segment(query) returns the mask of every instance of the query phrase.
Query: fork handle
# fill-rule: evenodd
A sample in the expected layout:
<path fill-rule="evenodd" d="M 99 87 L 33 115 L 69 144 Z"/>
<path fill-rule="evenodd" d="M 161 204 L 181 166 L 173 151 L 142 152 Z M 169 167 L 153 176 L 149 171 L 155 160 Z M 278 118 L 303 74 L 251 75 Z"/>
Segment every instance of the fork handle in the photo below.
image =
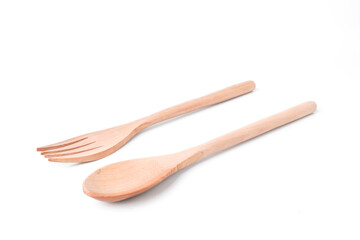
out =
<path fill-rule="evenodd" d="M 306 102 L 289 109 L 246 126 L 210 141 L 196 147 L 192 149 L 196 152 L 201 152 L 201 158 L 202 158 L 215 153 L 226 149 L 243 142 L 258 136 L 279 127 L 304 117 L 312 113 L 316 110 L 316 102 Z"/>
<path fill-rule="evenodd" d="M 253 91 L 255 87 L 255 83 L 252 81 L 247 81 L 242 83 L 234 85 L 216 92 L 207 95 L 196 99 L 191 100 L 175 106 L 166 109 L 151 115 L 140 120 L 144 122 L 143 126 L 144 128 L 163 121 L 183 114 L 188 113 L 201 108 L 222 102 L 245 94 Z"/>

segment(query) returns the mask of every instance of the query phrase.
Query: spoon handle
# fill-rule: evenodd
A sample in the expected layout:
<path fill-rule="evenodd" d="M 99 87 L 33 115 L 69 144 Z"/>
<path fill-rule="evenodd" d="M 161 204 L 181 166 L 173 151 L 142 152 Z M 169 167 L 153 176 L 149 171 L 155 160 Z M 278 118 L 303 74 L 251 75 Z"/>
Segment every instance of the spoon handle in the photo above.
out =
<path fill-rule="evenodd" d="M 226 149 L 243 142 L 265 133 L 269 131 L 304 117 L 312 113 L 316 110 L 316 102 L 306 102 L 289 109 L 251 124 L 222 136 L 193 148 L 196 152 L 201 152 L 201 158 L 202 158 L 215 153 Z"/>
<path fill-rule="evenodd" d="M 255 83 L 252 81 L 245 81 L 247 82 L 240 83 L 218 91 L 196 99 L 191 100 L 175 106 L 166 109 L 151 115 L 140 120 L 145 121 L 144 127 L 147 127 L 165 120 L 199 109 L 208 106 L 222 102 L 245 94 L 253 91 L 255 87 Z"/>

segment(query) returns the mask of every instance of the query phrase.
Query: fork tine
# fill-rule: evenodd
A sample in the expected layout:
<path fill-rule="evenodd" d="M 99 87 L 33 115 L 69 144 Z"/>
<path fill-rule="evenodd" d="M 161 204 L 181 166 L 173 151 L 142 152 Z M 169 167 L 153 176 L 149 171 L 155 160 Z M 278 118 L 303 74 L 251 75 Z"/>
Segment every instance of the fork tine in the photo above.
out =
<path fill-rule="evenodd" d="M 42 150 L 41 155 L 45 155 L 57 153 L 74 150 L 80 148 L 90 145 L 96 142 L 94 141 L 89 141 L 89 139 L 88 139 L 74 143 L 73 144 L 62 147 L 56 148 L 51 150 L 43 151 Z"/>
<path fill-rule="evenodd" d="M 49 145 L 37 148 L 37 151 L 45 151 L 54 149 L 71 145 L 72 144 L 82 141 L 88 138 L 84 136 L 77 136 L 79 137 L 72 138 L 64 141 Z"/>
<path fill-rule="evenodd" d="M 54 157 L 48 157 L 48 160 L 54 162 L 71 162 L 75 163 L 86 162 L 97 160 L 109 155 L 110 154 L 116 150 L 106 149 L 102 147 L 104 146 L 100 146 L 96 148 L 91 150 L 79 153 L 75 153 L 71 155 L 62 156 Z"/>
<path fill-rule="evenodd" d="M 58 153 L 44 154 L 44 157 L 49 158 L 64 156 L 67 156 L 81 153 L 93 150 L 102 147 L 100 146 L 94 146 L 95 145 L 94 143 L 93 146 L 86 146 L 79 148 L 73 149 L 75 150 L 63 151 Z"/>

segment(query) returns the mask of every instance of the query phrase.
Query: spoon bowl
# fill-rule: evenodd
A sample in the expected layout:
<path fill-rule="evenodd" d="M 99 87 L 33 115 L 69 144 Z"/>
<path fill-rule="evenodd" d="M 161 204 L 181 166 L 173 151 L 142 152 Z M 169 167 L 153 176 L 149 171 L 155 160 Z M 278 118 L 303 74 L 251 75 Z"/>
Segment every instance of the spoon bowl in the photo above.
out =
<path fill-rule="evenodd" d="M 83 188 L 84 193 L 91 197 L 101 201 L 112 202 L 123 200 L 139 194 L 151 188 L 175 172 L 183 166 L 179 163 L 191 158 L 191 153 L 187 154 L 185 153 L 172 154 L 170 155 L 145 158 L 130 160 L 111 164 L 99 169 L 93 173 L 84 181 Z"/>

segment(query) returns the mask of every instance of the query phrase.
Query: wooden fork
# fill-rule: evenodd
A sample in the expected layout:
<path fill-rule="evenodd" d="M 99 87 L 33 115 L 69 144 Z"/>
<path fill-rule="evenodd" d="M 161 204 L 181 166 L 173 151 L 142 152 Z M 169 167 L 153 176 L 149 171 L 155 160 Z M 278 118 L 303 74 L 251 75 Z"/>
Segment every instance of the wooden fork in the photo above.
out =
<path fill-rule="evenodd" d="M 255 83 L 252 81 L 247 81 L 242 83 L 229 87 L 205 96 L 186 102 L 132 122 L 108 129 L 78 136 L 55 144 L 37 148 L 49 161 L 60 162 L 87 162 L 97 160 L 105 157 L 116 151 L 125 144 L 136 134 L 147 127 L 166 120 L 195 110 L 231 99 L 253 91 L 255 87 Z"/>
<path fill-rule="evenodd" d="M 192 148 L 174 154 L 124 161 L 112 164 L 99 169 L 93 173 L 84 181 L 83 190 L 87 195 L 101 201 L 113 202 L 123 200 L 139 194 L 151 188 L 172 174 L 185 167 L 207 156 L 226 149 L 276 128 L 306 116 L 312 113 L 316 110 L 316 104 L 313 102 L 307 102 L 259 121 L 227 134 L 208 142 Z"/>

